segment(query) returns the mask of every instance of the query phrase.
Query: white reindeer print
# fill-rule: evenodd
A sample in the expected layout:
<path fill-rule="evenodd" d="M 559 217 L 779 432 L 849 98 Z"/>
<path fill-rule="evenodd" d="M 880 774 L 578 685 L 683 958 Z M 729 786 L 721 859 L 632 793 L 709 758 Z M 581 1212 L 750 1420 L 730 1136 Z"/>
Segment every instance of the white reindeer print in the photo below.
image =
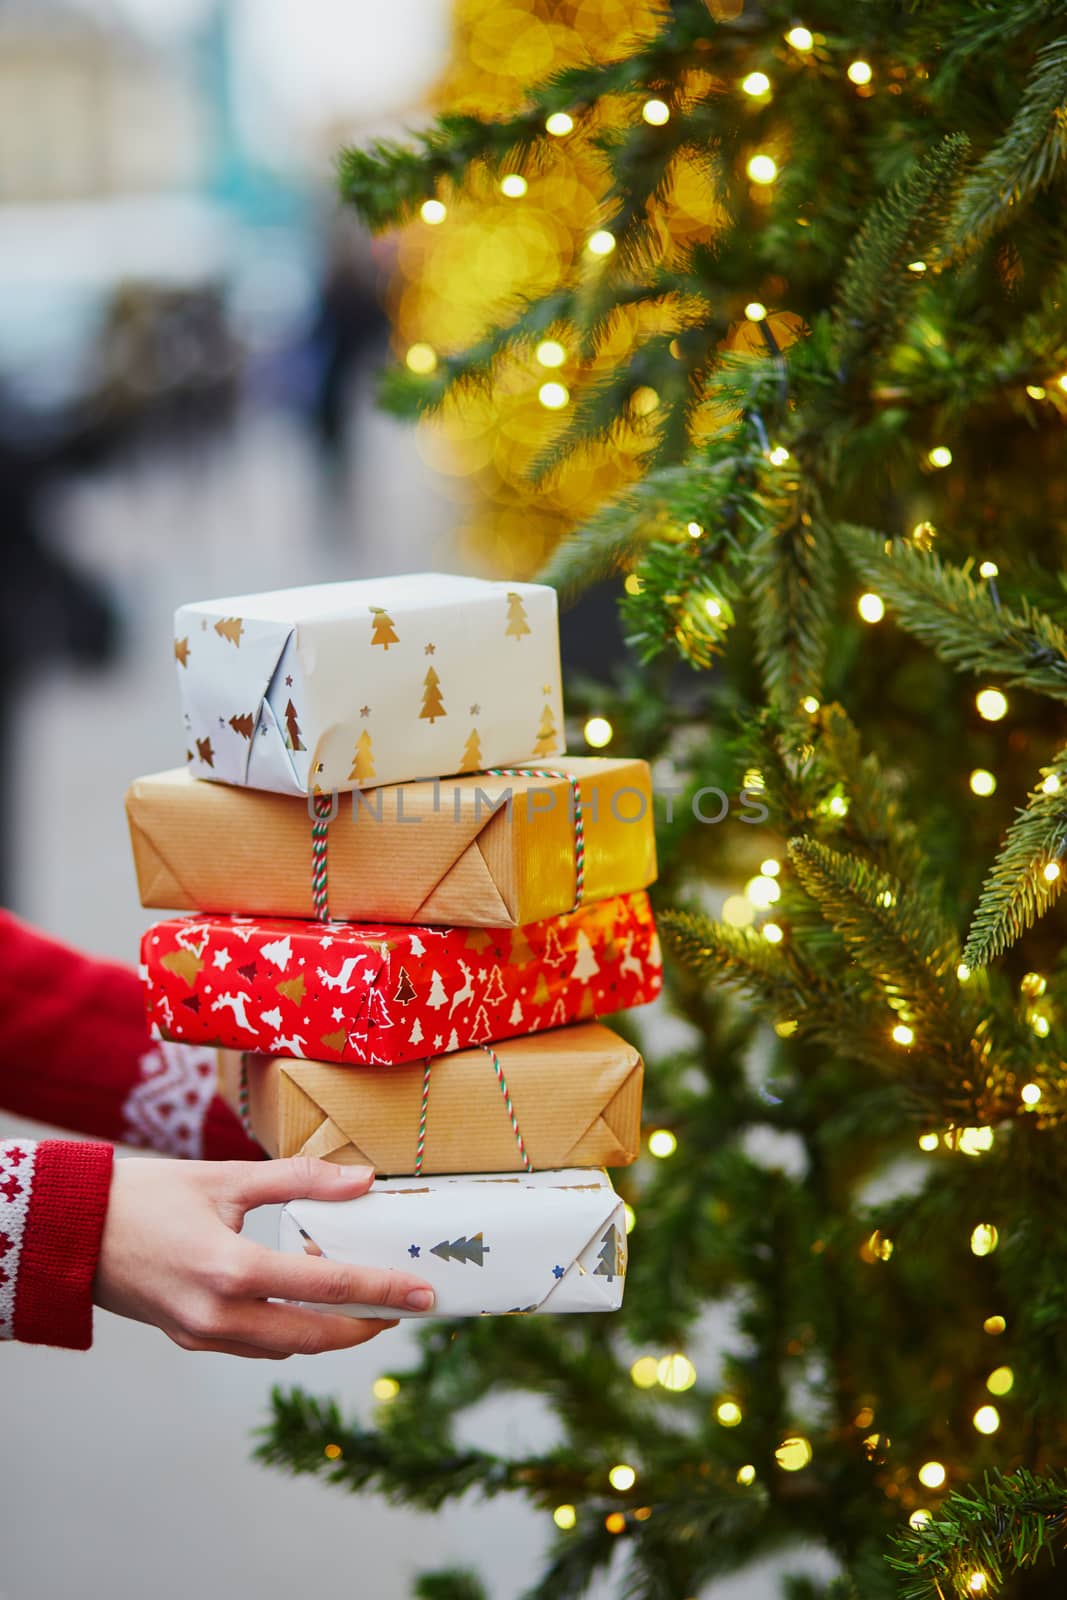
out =
<path fill-rule="evenodd" d="M 350 994 L 355 986 L 350 981 L 356 967 L 365 960 L 366 956 L 357 956 L 345 959 L 338 973 L 332 974 L 322 967 L 316 969 L 318 977 L 326 988 L 336 990 L 342 994 Z"/>
<path fill-rule="evenodd" d="M 250 1032 L 254 1033 L 256 1029 L 255 1025 L 249 1019 L 246 1012 L 247 996 L 239 993 L 234 994 L 228 993 L 219 996 L 217 1000 L 213 1002 L 211 1008 L 212 1012 L 218 1012 L 227 1008 L 231 1009 L 236 1024 Z"/>
<path fill-rule="evenodd" d="M 305 1042 L 301 1036 L 295 1035 L 291 1037 L 278 1036 L 272 1040 L 269 1047 L 271 1052 L 299 1059 L 304 1059 L 303 1046 Z"/>
<path fill-rule="evenodd" d="M 619 970 L 620 978 L 629 971 L 641 982 L 645 976 L 644 968 L 640 959 L 632 954 L 635 935 L 631 932 L 626 934 L 623 941 L 623 954 Z"/>
<path fill-rule="evenodd" d="M 464 976 L 464 984 L 452 996 L 449 1014 L 450 1020 L 457 1006 L 473 999 L 474 993 L 471 968 L 461 960 L 458 963 Z"/>

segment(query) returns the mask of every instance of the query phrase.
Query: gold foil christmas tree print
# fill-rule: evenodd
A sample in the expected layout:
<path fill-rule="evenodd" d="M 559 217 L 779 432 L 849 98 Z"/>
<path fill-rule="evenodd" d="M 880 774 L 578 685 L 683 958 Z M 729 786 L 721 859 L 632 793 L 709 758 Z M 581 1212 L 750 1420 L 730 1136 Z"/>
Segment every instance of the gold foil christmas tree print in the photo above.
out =
<path fill-rule="evenodd" d="M 375 777 L 372 740 L 370 733 L 363 729 L 356 743 L 353 756 L 353 762 L 349 775 L 349 781 L 355 780 L 361 783 Z"/>
<path fill-rule="evenodd" d="M 534 744 L 534 754 L 540 757 L 551 754 L 556 748 L 557 740 L 557 732 L 552 714 L 551 707 L 546 704 L 543 709 L 536 740 Z"/>
<path fill-rule="evenodd" d="M 506 637 L 520 638 L 531 633 L 522 597 L 516 592 L 509 592 L 507 596 L 508 614 L 508 621 L 505 633 Z"/>
<path fill-rule="evenodd" d="M 480 771 L 483 766 L 483 760 L 477 728 L 472 728 L 465 745 L 460 760 L 460 769 L 466 771 Z"/>
<path fill-rule="evenodd" d="M 370 610 L 373 616 L 371 645 L 380 645 L 387 651 L 390 644 L 398 643 L 398 636 L 395 630 L 395 624 L 384 608 L 370 606 Z"/>
<path fill-rule="evenodd" d="M 214 625 L 215 632 L 221 637 L 229 641 L 235 648 L 239 648 L 243 632 L 243 623 L 241 618 L 231 617 L 233 618 L 220 618 Z"/>
<path fill-rule="evenodd" d="M 440 680 L 434 668 L 430 665 L 424 679 L 424 693 L 422 707 L 419 714 L 420 719 L 428 720 L 432 725 L 438 717 L 447 716 L 440 690 Z"/>

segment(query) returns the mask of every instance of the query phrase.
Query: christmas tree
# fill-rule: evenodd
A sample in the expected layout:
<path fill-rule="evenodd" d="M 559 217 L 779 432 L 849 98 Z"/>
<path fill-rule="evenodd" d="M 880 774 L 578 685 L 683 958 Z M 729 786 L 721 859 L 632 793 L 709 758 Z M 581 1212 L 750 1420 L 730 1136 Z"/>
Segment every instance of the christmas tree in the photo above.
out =
<path fill-rule="evenodd" d="M 387 652 L 390 645 L 398 642 L 398 638 L 393 621 L 384 608 L 370 606 L 372 617 L 372 645 L 382 646 Z"/>
<path fill-rule="evenodd" d="M 360 734 L 353 751 L 353 760 L 349 775 L 349 781 L 365 782 L 375 776 L 373 745 L 370 733 L 365 728 Z"/>
<path fill-rule="evenodd" d="M 517 592 L 512 592 L 507 595 L 508 617 L 506 636 L 519 638 L 531 632 L 521 596 Z"/>
<path fill-rule="evenodd" d="M 534 746 L 534 753 L 538 756 L 545 756 L 550 754 L 555 750 L 557 743 L 557 732 L 550 707 L 546 704 L 543 709 Z"/>
<path fill-rule="evenodd" d="M 466 771 L 479 771 L 483 765 L 483 760 L 477 728 L 472 728 L 464 747 L 460 760 L 460 769 Z"/>
<path fill-rule="evenodd" d="M 1067 1082 L 1061 889 L 1067 840 L 1067 756 L 1058 706 L 1067 698 L 1067 616 L 1062 567 L 1067 360 L 1062 176 L 1067 155 L 1067 8 L 1058 0 L 933 0 L 916 7 L 696 0 L 612 9 L 526 0 L 531 18 L 552 17 L 550 60 L 452 75 L 453 109 L 412 143 L 344 154 L 342 187 L 373 227 L 405 223 L 406 312 L 443 304 L 440 274 L 424 302 L 416 287 L 437 250 L 465 260 L 449 230 L 493 229 L 509 205 L 569 230 L 549 272 L 506 257 L 485 324 L 468 318 L 428 376 L 397 372 L 387 398 L 462 446 L 464 406 L 484 457 L 487 429 L 524 439 L 527 490 L 494 461 L 486 520 L 515 533 L 512 572 L 526 574 L 567 524 L 545 574 L 567 601 L 596 584 L 616 585 L 637 660 L 587 707 L 612 722 L 615 748 L 655 759 L 674 798 L 660 816 L 659 915 L 682 1042 L 647 1051 L 648 1158 L 618 1180 L 637 1217 L 624 1309 L 616 1318 L 486 1320 L 424 1332 L 422 1356 L 373 1430 L 296 1391 L 278 1396 L 265 1458 L 427 1509 L 468 1491 L 525 1495 L 559 1530 L 526 1600 L 575 1600 L 602 1573 L 632 1600 L 686 1600 L 773 1551 L 818 1541 L 837 1563 L 836 1579 L 782 1578 L 787 1600 L 948 1600 L 1061 1596 L 1067 1481 L 1061 1469 L 1067 1385 Z M 459 1446 L 453 1431 L 463 1409 L 516 1386 L 551 1397 L 563 1430 L 557 1447 L 523 1456 Z M 461 45 L 484 62 L 485 5 L 462 12 Z M 734 1313 L 721 1348 L 709 1349 L 700 1319 L 715 1301 Z M 479 1595 L 471 1575 L 433 1579 L 435 1600 Z M 700 790 L 732 799 L 720 827 L 700 822 Z M 448 208 L 441 228 L 413 221 L 430 196 Z"/>
<path fill-rule="evenodd" d="M 446 712 L 440 690 L 440 680 L 435 670 L 431 665 L 428 669 L 424 679 L 424 693 L 422 705 L 419 714 L 420 718 L 429 720 L 431 724 L 439 717 L 445 716 Z"/>

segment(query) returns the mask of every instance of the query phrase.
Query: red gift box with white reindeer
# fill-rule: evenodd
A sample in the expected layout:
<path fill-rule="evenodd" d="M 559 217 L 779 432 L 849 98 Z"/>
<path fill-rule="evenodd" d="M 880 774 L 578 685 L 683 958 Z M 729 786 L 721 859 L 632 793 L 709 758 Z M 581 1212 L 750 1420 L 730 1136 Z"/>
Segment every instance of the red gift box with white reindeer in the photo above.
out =
<path fill-rule="evenodd" d="M 155 1035 L 169 1040 L 336 1063 L 393 1065 L 604 1015 L 648 1002 L 658 994 L 663 980 L 660 948 L 647 895 L 639 892 L 586 905 L 567 915 L 512 929 L 413 927 L 207 915 L 177 917 L 155 924 L 143 935 L 141 955 L 149 1022 Z"/>

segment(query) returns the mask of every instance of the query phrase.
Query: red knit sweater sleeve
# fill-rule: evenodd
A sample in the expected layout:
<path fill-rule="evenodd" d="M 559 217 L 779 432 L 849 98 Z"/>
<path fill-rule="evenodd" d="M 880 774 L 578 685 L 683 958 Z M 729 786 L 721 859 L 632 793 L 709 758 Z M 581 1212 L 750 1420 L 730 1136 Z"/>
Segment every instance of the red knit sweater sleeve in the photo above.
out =
<path fill-rule="evenodd" d="M 131 968 L 87 956 L 39 933 L 0 910 L 0 1108 L 87 1134 L 187 1157 L 254 1159 L 262 1155 L 217 1094 L 213 1051 L 152 1041 L 148 1034 L 139 979 Z M 91 1339 L 91 1293 L 109 1192 L 112 1158 L 111 1145 L 60 1140 L 0 1142 L 0 1337 L 86 1348 Z"/>

